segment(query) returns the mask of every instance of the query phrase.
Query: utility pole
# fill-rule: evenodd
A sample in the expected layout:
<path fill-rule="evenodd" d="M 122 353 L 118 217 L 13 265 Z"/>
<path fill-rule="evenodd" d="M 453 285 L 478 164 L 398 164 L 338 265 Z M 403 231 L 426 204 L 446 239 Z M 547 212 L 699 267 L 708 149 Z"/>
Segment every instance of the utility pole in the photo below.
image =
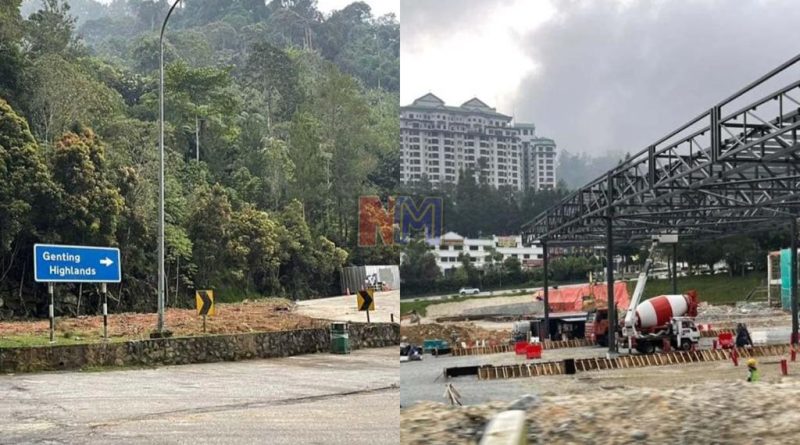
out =
<path fill-rule="evenodd" d="M 159 161 L 160 165 L 159 174 L 159 207 L 158 216 L 159 220 L 158 229 L 158 317 L 156 337 L 162 337 L 164 334 L 164 302 L 166 278 L 165 277 L 165 250 L 164 246 L 165 242 L 164 225 L 165 227 L 164 202 L 165 198 L 164 163 L 164 41 L 163 43 L 164 32 L 168 21 L 174 9 L 181 0 L 175 0 L 168 12 L 161 27 L 160 38 L 160 74 L 159 97 Z"/>

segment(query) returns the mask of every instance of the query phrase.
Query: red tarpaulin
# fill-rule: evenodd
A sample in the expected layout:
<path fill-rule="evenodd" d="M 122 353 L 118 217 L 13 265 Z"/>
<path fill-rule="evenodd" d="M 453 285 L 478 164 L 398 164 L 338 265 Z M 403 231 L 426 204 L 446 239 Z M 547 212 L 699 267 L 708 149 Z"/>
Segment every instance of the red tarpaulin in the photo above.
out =
<path fill-rule="evenodd" d="M 608 304 L 606 283 L 598 283 L 593 286 L 589 284 L 566 287 L 561 287 L 556 289 L 550 288 L 548 296 L 550 311 L 555 312 L 581 311 L 585 310 L 584 305 L 584 297 L 594 297 L 594 306 L 600 308 L 607 308 Z M 630 300 L 626 282 L 619 281 L 614 283 L 614 290 L 615 304 L 618 310 L 627 310 Z M 534 298 L 539 301 L 543 301 L 543 291 L 540 290 L 534 293 Z"/>

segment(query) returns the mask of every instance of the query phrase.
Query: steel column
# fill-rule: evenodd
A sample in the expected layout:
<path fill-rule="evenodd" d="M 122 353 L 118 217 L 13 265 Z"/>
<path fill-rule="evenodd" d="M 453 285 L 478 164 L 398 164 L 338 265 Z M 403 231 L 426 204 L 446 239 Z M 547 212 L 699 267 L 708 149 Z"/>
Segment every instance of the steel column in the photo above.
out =
<path fill-rule="evenodd" d="M 544 316 L 545 334 L 544 336 L 540 335 L 540 338 L 545 338 L 550 339 L 549 308 L 549 290 L 548 267 L 549 258 L 548 251 L 547 242 L 542 239 L 543 259 L 543 284 L 544 306 Z"/>
<path fill-rule="evenodd" d="M 606 275 L 607 285 L 608 307 L 608 341 L 609 353 L 617 353 L 617 348 L 615 336 L 615 331 L 617 327 L 617 315 L 614 294 L 613 258 L 612 217 L 610 215 L 607 219 L 607 271 Z"/>
<path fill-rule="evenodd" d="M 677 279 L 677 243 L 673 243 L 672 246 L 672 290 L 673 294 L 678 294 Z"/>
<path fill-rule="evenodd" d="M 791 218 L 791 300 L 792 326 L 791 344 L 796 345 L 798 341 L 798 298 L 797 294 L 798 286 L 797 282 L 798 274 L 797 249 L 798 249 L 797 230 L 797 219 L 794 217 Z"/>

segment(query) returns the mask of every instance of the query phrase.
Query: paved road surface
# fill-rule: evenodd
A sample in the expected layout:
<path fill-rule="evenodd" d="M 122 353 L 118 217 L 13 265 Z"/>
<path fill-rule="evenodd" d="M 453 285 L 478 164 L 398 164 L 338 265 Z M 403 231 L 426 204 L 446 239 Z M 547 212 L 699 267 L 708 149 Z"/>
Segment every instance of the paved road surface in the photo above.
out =
<path fill-rule="evenodd" d="M 316 354 L 277 359 L 164 367 L 157 369 L 0 375 L 0 443 L 95 444 L 122 443 L 145 444 L 226 444 L 249 443 L 295 444 L 378 444 L 399 442 L 399 384 L 396 348 L 357 350 L 348 356 Z"/>
<path fill-rule="evenodd" d="M 357 299 L 356 295 L 299 301 L 297 313 L 315 318 L 343 321 L 349 321 L 366 322 L 366 313 L 357 310 Z M 395 322 L 399 322 L 400 305 L 399 290 L 375 293 L 375 311 L 370 311 L 370 321 L 375 322 L 390 322 L 392 313 Z"/>

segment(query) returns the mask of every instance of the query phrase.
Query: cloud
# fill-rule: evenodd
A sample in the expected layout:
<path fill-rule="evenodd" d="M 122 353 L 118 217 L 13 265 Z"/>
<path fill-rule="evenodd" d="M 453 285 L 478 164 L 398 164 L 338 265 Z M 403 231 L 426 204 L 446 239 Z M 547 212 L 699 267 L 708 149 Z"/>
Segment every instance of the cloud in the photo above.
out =
<path fill-rule="evenodd" d="M 525 76 L 513 95 L 517 120 L 535 122 L 539 133 L 555 138 L 561 148 L 598 155 L 607 152 L 637 152 L 794 55 L 798 52 L 800 11 L 793 0 L 706 0 L 624 2 L 594 1 L 556 1 L 556 15 L 521 38 L 524 51 L 536 64 L 537 69 Z"/>
<path fill-rule="evenodd" d="M 548 0 L 498 0 L 494 1 L 476 0 L 442 0 L 438 1 L 405 0 L 401 3 L 403 18 L 401 24 L 401 98 L 404 104 L 431 90 L 449 103 L 459 104 L 475 95 L 492 105 L 502 108 L 502 104 L 514 104 L 511 96 L 517 88 L 520 80 L 535 69 L 535 64 L 522 50 L 523 37 L 531 27 L 546 20 L 555 13 Z"/>

